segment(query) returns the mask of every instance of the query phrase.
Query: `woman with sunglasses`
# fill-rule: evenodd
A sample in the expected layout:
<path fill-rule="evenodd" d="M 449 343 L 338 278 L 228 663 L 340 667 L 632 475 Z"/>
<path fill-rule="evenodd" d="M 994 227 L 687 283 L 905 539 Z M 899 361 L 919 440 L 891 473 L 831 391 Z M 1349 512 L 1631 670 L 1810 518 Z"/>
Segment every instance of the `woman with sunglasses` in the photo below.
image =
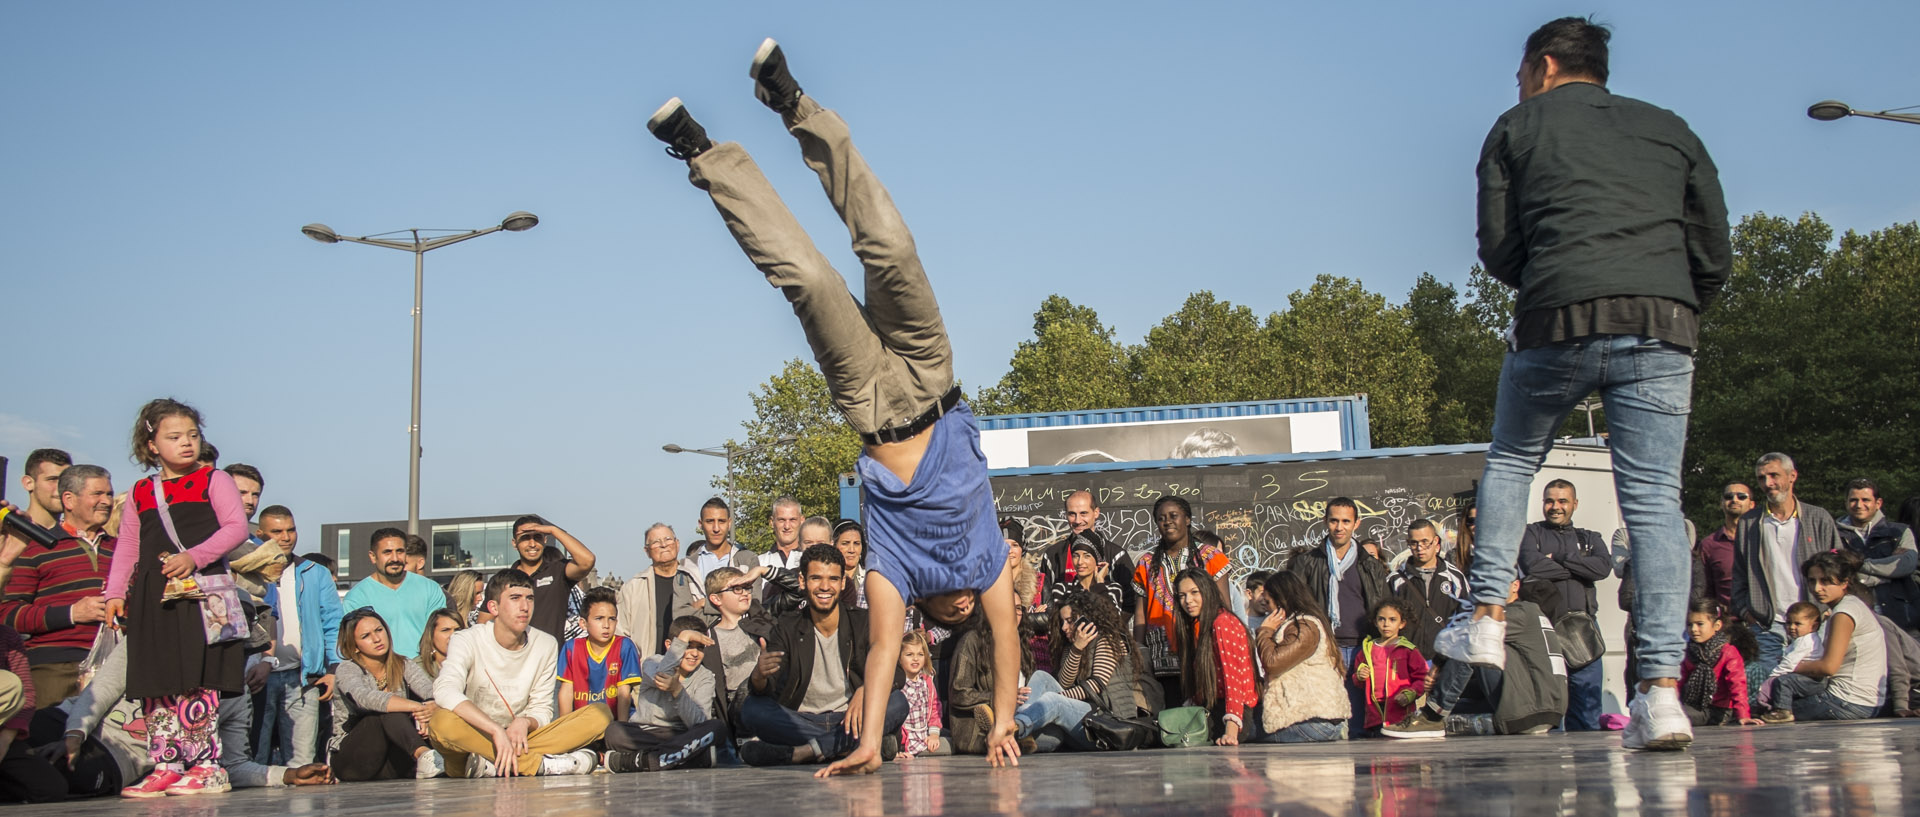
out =
<path fill-rule="evenodd" d="M 395 653 L 385 621 L 371 608 L 360 608 L 343 616 L 338 644 L 341 660 L 336 670 L 338 694 L 333 706 L 334 726 L 329 748 L 336 778 L 346 782 L 436 777 L 445 771 L 441 757 L 424 741 L 428 721 L 438 707 L 433 702 L 433 683 L 421 666 Z"/>

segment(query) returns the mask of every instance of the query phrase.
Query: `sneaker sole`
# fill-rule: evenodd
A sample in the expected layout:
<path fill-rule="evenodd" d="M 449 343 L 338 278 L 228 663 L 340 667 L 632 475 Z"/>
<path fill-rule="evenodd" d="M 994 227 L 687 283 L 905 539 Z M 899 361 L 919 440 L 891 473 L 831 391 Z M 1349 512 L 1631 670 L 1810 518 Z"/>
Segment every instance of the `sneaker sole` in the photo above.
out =
<path fill-rule="evenodd" d="M 1383 729 L 1380 733 L 1385 737 L 1401 740 L 1415 741 L 1420 740 L 1441 740 L 1447 737 L 1446 732 L 1398 732 L 1393 730 Z"/>
<path fill-rule="evenodd" d="M 685 107 L 682 100 L 677 96 L 670 99 L 656 110 L 648 119 L 646 125 L 649 132 L 653 134 L 673 113 Z"/>
<path fill-rule="evenodd" d="M 779 47 L 778 41 L 770 37 L 765 39 L 756 51 L 750 67 L 749 77 L 756 80 L 760 79 L 760 72 L 765 62 Z"/>
<path fill-rule="evenodd" d="M 127 799 L 147 799 L 162 798 L 167 796 L 167 792 L 164 790 L 152 792 L 132 792 L 122 791 L 121 796 Z"/>
<path fill-rule="evenodd" d="M 219 787 L 208 786 L 195 789 L 185 789 L 181 790 L 169 789 L 165 792 L 165 796 L 194 796 L 213 793 L 222 793 L 230 791 L 230 787 Z"/>

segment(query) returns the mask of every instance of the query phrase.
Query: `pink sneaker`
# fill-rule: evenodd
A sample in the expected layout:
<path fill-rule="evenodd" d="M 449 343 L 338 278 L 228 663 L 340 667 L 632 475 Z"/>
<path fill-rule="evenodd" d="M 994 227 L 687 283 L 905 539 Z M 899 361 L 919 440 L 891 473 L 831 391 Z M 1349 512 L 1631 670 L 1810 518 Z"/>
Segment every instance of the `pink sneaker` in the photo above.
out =
<path fill-rule="evenodd" d="M 213 765 L 200 765 L 191 768 L 175 782 L 164 789 L 167 796 L 183 796 L 227 792 L 231 790 L 230 782 L 227 774 L 223 768 Z"/>
<path fill-rule="evenodd" d="M 157 798 L 165 796 L 169 787 L 183 779 L 183 774 L 169 769 L 155 769 L 138 784 L 122 789 L 121 796 L 128 798 Z"/>

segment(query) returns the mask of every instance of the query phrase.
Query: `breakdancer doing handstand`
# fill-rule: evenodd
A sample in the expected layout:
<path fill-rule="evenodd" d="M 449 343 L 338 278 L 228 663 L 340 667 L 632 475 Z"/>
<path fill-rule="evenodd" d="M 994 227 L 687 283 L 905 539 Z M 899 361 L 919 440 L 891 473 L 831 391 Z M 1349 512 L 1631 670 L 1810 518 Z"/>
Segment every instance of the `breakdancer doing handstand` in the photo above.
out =
<path fill-rule="evenodd" d="M 863 481 L 868 553 L 866 584 L 871 636 L 862 697 L 846 722 L 859 733 L 858 749 L 819 772 L 818 776 L 877 771 L 887 700 L 895 676 L 907 603 L 915 603 L 929 620 L 948 626 L 969 620 L 981 605 L 993 640 L 994 717 L 986 743 L 991 764 L 1017 763 L 1014 714 L 1021 643 L 1017 635 L 1008 548 L 998 528 L 976 421 L 954 382 L 951 348 L 941 315 L 910 235 L 888 194 L 852 143 L 846 122 L 804 93 L 791 75 L 778 43 L 768 38 L 757 51 L 750 70 L 757 98 L 779 114 L 848 230 L 865 272 L 865 305 L 857 302 L 740 144 L 712 142 L 676 96 L 648 120 L 648 129 L 689 165 L 690 181 L 709 195 L 741 249 L 791 304 L 839 410 L 865 443 L 856 468 Z"/>

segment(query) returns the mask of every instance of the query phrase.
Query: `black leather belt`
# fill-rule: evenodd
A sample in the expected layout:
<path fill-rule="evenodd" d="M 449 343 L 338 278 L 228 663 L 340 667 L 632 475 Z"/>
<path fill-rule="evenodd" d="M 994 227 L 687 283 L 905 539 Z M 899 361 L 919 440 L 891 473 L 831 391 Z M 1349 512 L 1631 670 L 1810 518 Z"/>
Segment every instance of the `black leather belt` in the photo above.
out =
<path fill-rule="evenodd" d="M 863 433 L 859 435 L 863 442 L 868 445 L 877 445 L 902 442 L 915 436 L 930 427 L 958 404 L 962 396 L 960 387 L 956 385 L 924 413 L 903 425 L 886 428 L 872 433 Z"/>

